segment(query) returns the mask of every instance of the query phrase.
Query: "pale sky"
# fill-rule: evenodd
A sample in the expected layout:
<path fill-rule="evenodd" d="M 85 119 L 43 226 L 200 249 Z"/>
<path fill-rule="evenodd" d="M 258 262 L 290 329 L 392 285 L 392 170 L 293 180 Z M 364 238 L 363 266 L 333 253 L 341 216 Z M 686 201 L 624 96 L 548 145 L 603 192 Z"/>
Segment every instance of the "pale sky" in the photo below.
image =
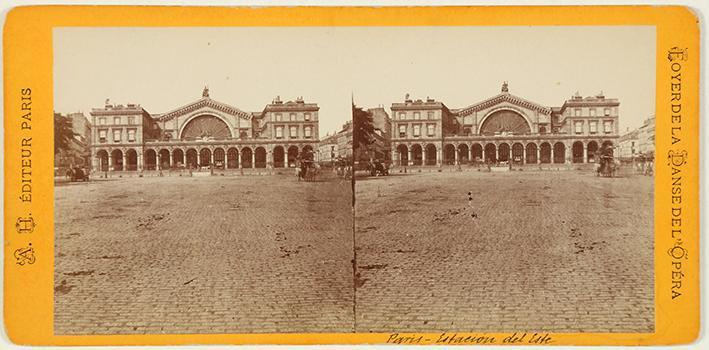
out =
<path fill-rule="evenodd" d="M 582 96 L 594 95 L 602 90 L 606 96 L 620 99 L 620 131 L 641 125 L 642 121 L 655 113 L 655 26 L 554 27 L 240 27 L 154 28 L 56 28 L 54 32 L 55 111 L 63 113 L 82 111 L 87 115 L 92 107 L 101 107 L 107 97 L 115 104 L 139 103 L 150 113 L 163 113 L 199 99 L 204 86 L 209 85 L 211 97 L 246 111 L 260 111 L 278 94 L 282 100 L 293 100 L 299 96 L 320 106 L 320 134 L 336 131 L 351 117 L 350 101 L 353 95 L 357 106 L 372 107 L 402 101 L 407 92 L 415 99 L 430 97 L 442 101 L 450 108 L 461 108 L 498 94 L 503 80 L 509 81 L 510 93 L 549 107 L 558 106 L 578 90 Z"/>

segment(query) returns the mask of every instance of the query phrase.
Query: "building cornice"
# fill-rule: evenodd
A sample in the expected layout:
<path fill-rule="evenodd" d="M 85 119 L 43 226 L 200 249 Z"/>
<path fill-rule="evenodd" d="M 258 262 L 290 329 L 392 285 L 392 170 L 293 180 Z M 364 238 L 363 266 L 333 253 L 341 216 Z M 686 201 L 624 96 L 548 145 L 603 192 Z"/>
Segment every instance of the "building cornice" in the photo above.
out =
<path fill-rule="evenodd" d="M 284 112 L 305 111 L 316 112 L 320 110 L 316 103 L 286 103 L 284 104 L 270 104 L 265 107 L 264 112 Z"/>
<path fill-rule="evenodd" d="M 400 103 L 392 103 L 391 108 L 392 111 L 421 110 L 434 110 L 447 109 L 443 103 L 439 101 L 431 100 L 424 101 L 420 100 L 413 101 L 407 100 L 406 102 Z"/>
<path fill-rule="evenodd" d="M 600 100 L 566 100 L 558 112 L 563 113 L 566 108 L 583 107 L 617 107 L 621 103 L 616 99 L 604 99 Z"/>
<path fill-rule="evenodd" d="M 237 108 L 227 104 L 213 100 L 208 97 L 204 97 L 199 100 L 166 113 L 159 116 L 157 120 L 162 121 L 167 121 L 179 116 L 185 115 L 204 107 L 210 108 L 235 116 L 248 120 L 252 119 L 252 114 L 242 111 Z"/>
<path fill-rule="evenodd" d="M 89 115 L 96 116 L 102 116 L 125 115 L 137 115 L 148 114 L 148 112 L 141 108 L 136 108 L 130 107 L 126 108 L 114 107 L 103 109 L 92 109 Z"/>
<path fill-rule="evenodd" d="M 515 105 L 539 112 L 543 114 L 548 115 L 552 113 L 552 109 L 549 107 L 545 107 L 517 96 L 506 93 L 501 93 L 491 98 L 464 108 L 458 109 L 458 114 L 461 116 L 465 116 L 488 108 L 503 102 L 508 102 Z"/>

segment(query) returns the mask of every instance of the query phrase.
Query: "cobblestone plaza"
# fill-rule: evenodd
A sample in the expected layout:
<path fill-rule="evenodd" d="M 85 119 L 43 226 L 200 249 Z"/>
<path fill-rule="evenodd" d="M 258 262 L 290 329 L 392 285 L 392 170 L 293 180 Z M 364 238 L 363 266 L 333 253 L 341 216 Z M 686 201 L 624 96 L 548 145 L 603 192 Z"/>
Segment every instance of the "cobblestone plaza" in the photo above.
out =
<path fill-rule="evenodd" d="M 55 309 L 55 334 L 239 333 L 298 332 L 352 332 L 353 319 L 352 299 L 352 233 L 351 182 L 334 178 L 316 182 L 297 182 L 293 176 L 262 176 L 163 177 L 115 179 L 60 185 L 56 188 Z"/>
<path fill-rule="evenodd" d="M 650 332 L 654 331 L 653 252 L 653 183 L 650 177 L 599 178 L 589 171 L 519 171 L 498 173 L 444 170 L 357 179 L 354 222 L 350 181 L 332 177 L 316 182 L 299 182 L 286 175 L 122 178 L 56 185 L 55 334 L 79 334 L 331 332 L 547 331 L 554 332 Z M 351 263 L 356 250 L 356 271 Z"/>
<path fill-rule="evenodd" d="M 653 235 L 653 181 L 650 177 L 598 178 L 592 172 L 564 171 L 486 173 L 482 172 L 434 172 L 371 178 L 356 183 L 356 219 L 357 261 L 360 285 L 357 291 L 357 329 L 361 332 L 407 331 L 411 332 L 470 331 L 629 332 L 652 332 L 654 328 Z"/>

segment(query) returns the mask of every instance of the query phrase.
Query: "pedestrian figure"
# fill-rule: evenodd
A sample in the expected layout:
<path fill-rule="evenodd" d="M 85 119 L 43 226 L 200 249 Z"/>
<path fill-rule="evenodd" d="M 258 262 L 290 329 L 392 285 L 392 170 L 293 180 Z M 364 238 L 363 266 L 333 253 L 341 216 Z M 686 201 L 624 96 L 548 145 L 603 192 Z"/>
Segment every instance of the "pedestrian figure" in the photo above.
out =
<path fill-rule="evenodd" d="M 468 205 L 472 212 L 473 208 L 473 202 L 472 191 L 469 191 L 468 194 Z M 473 212 L 471 215 L 472 218 L 477 218 L 477 214 Z"/>

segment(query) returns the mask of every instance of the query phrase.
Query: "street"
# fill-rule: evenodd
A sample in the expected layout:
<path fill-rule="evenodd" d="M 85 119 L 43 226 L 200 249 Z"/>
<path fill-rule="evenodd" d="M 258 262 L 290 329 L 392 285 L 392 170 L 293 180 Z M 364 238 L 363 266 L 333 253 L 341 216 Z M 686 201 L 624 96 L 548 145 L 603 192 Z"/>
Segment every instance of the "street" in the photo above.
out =
<path fill-rule="evenodd" d="M 356 234 L 358 275 L 357 304 L 357 330 L 361 332 L 516 331 L 590 332 L 652 332 L 654 328 L 653 229 L 653 177 L 599 178 L 592 171 L 498 172 L 444 172 L 402 174 L 358 180 L 356 187 Z"/>
<path fill-rule="evenodd" d="M 251 176 L 161 177 L 99 180 L 86 183 L 61 184 L 56 187 L 55 312 L 55 334 L 236 333 L 297 332 L 349 332 L 353 328 L 351 182 L 335 178 L 316 182 L 297 182 L 294 176 Z"/>
<path fill-rule="evenodd" d="M 479 332 L 502 331 L 591 332 L 650 332 L 654 331 L 653 230 L 653 183 L 651 177 L 598 178 L 591 172 L 574 171 L 454 172 L 409 173 L 357 179 L 353 241 L 351 182 L 337 178 L 314 182 L 297 182 L 292 175 L 122 178 L 56 185 L 55 334 L 267 333 L 274 332 Z M 353 246 L 356 246 L 356 272 L 352 272 Z"/>

